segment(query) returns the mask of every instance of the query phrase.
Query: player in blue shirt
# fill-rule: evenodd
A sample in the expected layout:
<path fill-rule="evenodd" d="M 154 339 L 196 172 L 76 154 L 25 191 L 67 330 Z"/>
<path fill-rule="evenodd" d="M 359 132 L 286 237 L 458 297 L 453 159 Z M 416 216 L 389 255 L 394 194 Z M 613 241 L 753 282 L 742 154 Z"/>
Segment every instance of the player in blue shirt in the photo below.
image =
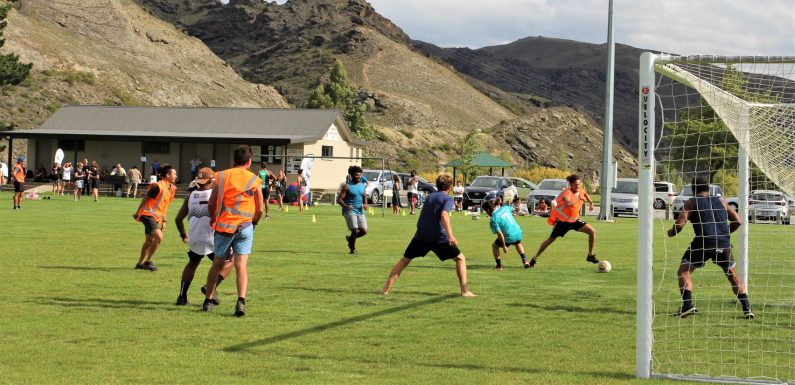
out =
<path fill-rule="evenodd" d="M 366 186 L 362 181 L 362 169 L 358 166 L 351 166 L 348 170 L 350 179 L 343 187 L 337 200 L 338 204 L 342 207 L 342 214 L 351 233 L 345 236 L 350 250 L 350 254 L 357 254 L 356 249 L 356 239 L 367 235 L 367 221 L 364 213 L 367 209 Z"/>
<path fill-rule="evenodd" d="M 498 197 L 491 201 L 487 201 L 482 204 L 482 209 L 491 217 L 490 222 L 490 227 L 492 232 L 497 235 L 497 239 L 493 242 L 492 247 L 493 255 L 497 264 L 494 270 L 503 270 L 499 249 L 502 248 L 505 253 L 509 251 L 508 247 L 514 245 L 520 254 L 525 268 L 531 268 L 527 259 L 521 242 L 523 233 L 521 229 L 514 219 L 511 206 L 501 206 L 502 198 Z"/>
<path fill-rule="evenodd" d="M 423 257 L 432 250 L 442 262 L 449 259 L 456 261 L 456 269 L 460 285 L 461 295 L 465 297 L 476 296 L 467 289 L 467 270 L 465 257 L 457 247 L 457 241 L 453 235 L 449 215 L 454 205 L 454 200 L 449 194 L 453 186 L 453 179 L 451 175 L 444 173 L 437 177 L 436 184 L 439 191 L 431 194 L 427 197 L 417 223 L 417 232 L 404 253 L 404 255 L 392 269 L 388 279 L 381 293 L 387 295 L 392 285 L 398 278 L 403 270 L 415 257 Z"/>

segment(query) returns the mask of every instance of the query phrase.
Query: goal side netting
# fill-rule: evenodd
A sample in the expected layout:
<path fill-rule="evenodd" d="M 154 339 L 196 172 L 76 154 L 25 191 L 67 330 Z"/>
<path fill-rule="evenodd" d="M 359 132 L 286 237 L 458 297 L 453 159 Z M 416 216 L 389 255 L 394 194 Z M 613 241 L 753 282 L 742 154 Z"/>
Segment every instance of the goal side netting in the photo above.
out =
<path fill-rule="evenodd" d="M 795 383 L 795 219 L 795 162 L 795 57 L 747 56 L 682 56 L 645 54 L 641 57 L 639 101 L 639 187 L 637 377 L 661 377 L 731 383 Z M 708 196 L 721 197 L 743 222 L 729 237 L 696 235 L 714 228 L 719 234 L 728 229 L 720 207 L 702 198 L 694 199 L 697 193 L 691 184 L 696 176 L 709 179 Z M 696 214 L 690 210 L 687 216 L 701 218 L 697 229 L 690 220 L 675 237 L 668 234 L 689 200 L 691 206 L 700 205 Z M 691 301 L 684 301 L 681 290 L 688 287 L 688 277 L 692 284 Z M 737 297 L 746 292 L 754 318 Z M 715 253 L 715 246 L 729 243 L 730 252 Z M 692 307 L 698 309 L 684 318 L 677 314 Z"/>

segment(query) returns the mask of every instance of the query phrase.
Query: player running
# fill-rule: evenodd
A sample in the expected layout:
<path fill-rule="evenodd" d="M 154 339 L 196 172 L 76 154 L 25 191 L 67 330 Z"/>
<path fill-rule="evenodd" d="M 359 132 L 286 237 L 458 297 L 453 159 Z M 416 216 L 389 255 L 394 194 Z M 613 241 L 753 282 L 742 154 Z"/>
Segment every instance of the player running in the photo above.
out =
<path fill-rule="evenodd" d="M 426 199 L 417 223 L 417 232 L 405 251 L 403 256 L 392 269 L 382 292 L 384 295 L 388 294 L 392 285 L 399 277 L 401 273 L 415 257 L 423 257 L 432 250 L 442 262 L 449 259 L 456 261 L 456 271 L 460 282 L 461 296 L 470 297 L 476 296 L 467 289 L 467 269 L 465 257 L 457 247 L 457 241 L 453 235 L 449 215 L 454 205 L 453 198 L 449 194 L 453 186 L 453 179 L 451 175 L 444 173 L 438 176 L 436 180 L 438 191 L 431 194 Z"/>
<path fill-rule="evenodd" d="M 357 254 L 356 247 L 356 240 L 366 235 L 368 231 L 366 217 L 364 212 L 367 210 L 366 186 L 362 181 L 362 176 L 363 170 L 358 166 L 350 166 L 348 170 L 348 176 L 351 178 L 343 186 L 337 200 L 338 204 L 342 207 L 342 214 L 346 221 L 347 226 L 351 233 L 345 237 L 351 254 Z"/>
<path fill-rule="evenodd" d="M 265 215 L 264 219 L 270 219 L 269 214 L 269 200 L 271 189 L 276 178 L 274 174 L 269 170 L 267 170 L 267 163 L 262 161 L 261 166 L 261 170 L 259 171 L 259 175 L 260 179 L 264 181 L 262 185 L 262 191 L 265 208 Z"/>
<path fill-rule="evenodd" d="M 214 171 L 210 168 L 205 167 L 200 169 L 196 175 L 197 188 L 184 202 L 175 220 L 176 226 L 183 242 L 188 244 L 189 248 L 188 254 L 189 260 L 183 271 L 179 295 L 177 299 L 176 305 L 189 305 L 187 294 L 196 270 L 205 255 L 212 262 L 214 258 L 213 249 L 213 232 L 210 223 L 210 215 L 208 209 L 208 204 L 211 194 L 211 189 L 214 178 Z M 218 278 L 217 287 L 229 273 L 233 265 L 230 263 L 225 265 Z M 183 220 L 188 217 L 190 233 L 186 233 Z M 215 292 L 213 298 L 215 305 L 221 304 Z M 202 287 L 202 292 L 206 294 L 206 287 Z"/>
<path fill-rule="evenodd" d="M 177 188 L 174 184 L 177 177 L 176 170 L 169 165 L 162 165 L 159 170 L 162 179 L 158 183 L 151 184 L 147 193 L 142 199 L 138 209 L 132 217 L 137 221 L 142 223 L 145 228 L 145 241 L 141 249 L 139 260 L 134 269 L 139 269 L 153 271 L 159 270 L 152 262 L 153 257 L 163 239 L 163 231 L 165 230 L 167 221 L 166 216 L 170 205 L 176 193 Z"/>
<path fill-rule="evenodd" d="M 507 254 L 509 250 L 508 247 L 513 245 L 520 254 L 523 264 L 525 268 L 531 268 L 527 259 L 521 242 L 523 234 L 522 230 L 513 217 L 511 206 L 501 206 L 502 198 L 498 197 L 491 201 L 485 201 L 482 205 L 482 209 L 491 217 L 490 222 L 490 226 L 492 233 L 497 234 L 497 238 L 492 244 L 492 249 L 496 264 L 495 270 L 503 270 L 500 254 L 500 247 Z"/>
<path fill-rule="evenodd" d="M 559 237 L 563 237 L 568 231 L 573 230 L 587 234 L 589 237 L 589 252 L 585 260 L 596 264 L 600 263 L 594 254 L 595 236 L 595 230 L 588 224 L 583 221 L 579 218 L 580 209 L 584 202 L 590 202 L 589 211 L 593 211 L 594 207 L 593 201 L 588 194 L 582 187 L 581 177 L 575 174 L 573 174 L 566 178 L 570 186 L 564 189 L 555 199 L 556 205 L 552 207 L 551 214 L 547 222 L 554 226 L 549 238 L 542 243 L 536 255 L 530 262 L 529 267 L 534 267 L 539 257 L 546 249 L 551 244 Z"/>
<path fill-rule="evenodd" d="M 678 271 L 679 286 L 683 301 L 683 305 L 673 316 L 684 318 L 696 314 L 697 310 L 692 300 L 692 293 L 693 287 L 691 275 L 695 269 L 704 267 L 707 260 L 711 260 L 723 269 L 725 275 L 732 286 L 732 290 L 742 305 L 744 317 L 752 320 L 755 316 L 750 305 L 745 285 L 738 275 L 736 269 L 736 264 L 733 258 L 730 234 L 734 232 L 742 225 L 742 221 L 738 214 L 719 197 L 709 195 L 709 179 L 705 177 L 694 178 L 693 185 L 695 196 L 684 202 L 683 209 L 673 227 L 667 233 L 669 237 L 674 237 L 682 230 L 689 219 L 692 224 L 695 235 L 689 247 L 685 252 Z"/>

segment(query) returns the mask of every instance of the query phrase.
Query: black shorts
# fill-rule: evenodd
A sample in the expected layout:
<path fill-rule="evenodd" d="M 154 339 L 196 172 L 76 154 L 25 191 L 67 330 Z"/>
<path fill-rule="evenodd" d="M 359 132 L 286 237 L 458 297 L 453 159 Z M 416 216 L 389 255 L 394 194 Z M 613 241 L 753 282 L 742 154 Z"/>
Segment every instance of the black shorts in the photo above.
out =
<path fill-rule="evenodd" d="M 188 251 L 188 256 L 191 261 L 196 262 L 201 261 L 204 256 L 193 252 L 194 251 Z M 212 261 L 214 260 L 214 253 L 209 253 L 211 254 L 206 255 L 209 260 Z"/>
<path fill-rule="evenodd" d="M 495 241 L 496 245 L 499 247 L 503 247 L 503 245 L 501 239 L 498 237 Z M 517 241 L 512 243 L 507 243 L 507 246 L 511 246 L 521 244 L 521 239 Z"/>
<path fill-rule="evenodd" d="M 19 181 L 14 181 L 14 189 L 15 193 L 19 193 L 24 192 L 24 183 L 18 182 Z"/>
<path fill-rule="evenodd" d="M 61 178 L 60 174 L 52 174 L 51 176 L 51 180 L 54 182 L 59 181 Z"/>
<path fill-rule="evenodd" d="M 567 232 L 571 230 L 577 231 L 581 228 L 587 224 L 579 218 L 574 222 L 570 222 L 556 221 L 556 222 L 550 235 L 551 238 L 564 237 Z"/>
<path fill-rule="evenodd" d="M 451 246 L 448 242 L 439 243 L 419 241 L 413 238 L 411 242 L 404 253 L 404 257 L 408 259 L 413 259 L 417 257 L 424 257 L 428 252 L 433 251 L 439 259 L 443 261 L 455 258 L 462 253 L 455 244 Z"/>
<path fill-rule="evenodd" d="M 407 197 L 410 204 L 416 196 L 417 194 L 417 193 L 407 192 Z"/>
<path fill-rule="evenodd" d="M 154 217 L 148 215 L 144 215 L 139 217 L 140 221 L 144 225 L 145 229 L 145 234 L 148 234 L 147 235 L 152 233 L 152 231 L 160 229 L 161 227 L 157 222 Z"/>
<path fill-rule="evenodd" d="M 732 248 L 718 249 L 705 249 L 691 250 L 688 248 L 684 254 L 682 261 L 686 263 L 690 266 L 695 269 L 704 267 L 707 260 L 711 260 L 725 271 L 730 269 L 736 265 L 732 253 Z"/>
<path fill-rule="evenodd" d="M 457 202 L 461 202 L 463 201 L 463 197 L 454 197 L 454 201 Z"/>
<path fill-rule="evenodd" d="M 98 189 L 99 181 L 94 179 L 92 179 L 90 185 L 91 189 Z"/>
<path fill-rule="evenodd" d="M 266 202 L 268 200 L 270 195 L 271 189 L 269 188 L 263 188 L 262 190 L 263 198 Z"/>

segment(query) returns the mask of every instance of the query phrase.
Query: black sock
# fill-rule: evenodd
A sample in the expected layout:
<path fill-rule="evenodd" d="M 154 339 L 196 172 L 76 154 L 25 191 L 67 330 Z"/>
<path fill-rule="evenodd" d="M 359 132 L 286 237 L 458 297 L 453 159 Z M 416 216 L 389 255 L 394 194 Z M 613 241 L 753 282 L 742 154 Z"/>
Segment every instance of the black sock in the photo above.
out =
<path fill-rule="evenodd" d="M 737 297 L 740 301 L 742 305 L 744 311 L 749 311 L 750 309 L 750 305 L 747 293 L 742 293 L 744 294 L 739 294 Z"/>
<path fill-rule="evenodd" d="M 496 259 L 497 267 L 501 267 L 502 266 L 501 259 L 497 258 L 499 259 Z"/>
<path fill-rule="evenodd" d="M 238 302 L 243 302 L 241 303 L 245 304 L 245 298 L 243 297 L 238 297 Z"/>
<path fill-rule="evenodd" d="M 692 298 L 692 291 L 690 290 L 683 290 L 682 296 L 683 302 L 683 307 L 686 309 L 693 307 Z"/>
<path fill-rule="evenodd" d="M 363 231 L 358 231 L 356 237 L 356 238 L 360 238 L 366 235 L 367 233 Z"/>
<path fill-rule="evenodd" d="M 520 255 L 523 261 L 526 261 L 527 259 L 525 253 L 521 253 Z"/>
<path fill-rule="evenodd" d="M 216 285 L 216 290 L 218 286 L 224 281 L 224 277 L 219 274 Z"/>
<path fill-rule="evenodd" d="M 205 297 L 204 304 L 211 303 L 212 303 L 214 302 L 210 299 L 206 299 Z"/>
<path fill-rule="evenodd" d="M 181 284 L 179 297 L 186 298 L 187 298 L 187 293 L 189 288 L 191 284 L 191 282 L 181 281 Z"/>

